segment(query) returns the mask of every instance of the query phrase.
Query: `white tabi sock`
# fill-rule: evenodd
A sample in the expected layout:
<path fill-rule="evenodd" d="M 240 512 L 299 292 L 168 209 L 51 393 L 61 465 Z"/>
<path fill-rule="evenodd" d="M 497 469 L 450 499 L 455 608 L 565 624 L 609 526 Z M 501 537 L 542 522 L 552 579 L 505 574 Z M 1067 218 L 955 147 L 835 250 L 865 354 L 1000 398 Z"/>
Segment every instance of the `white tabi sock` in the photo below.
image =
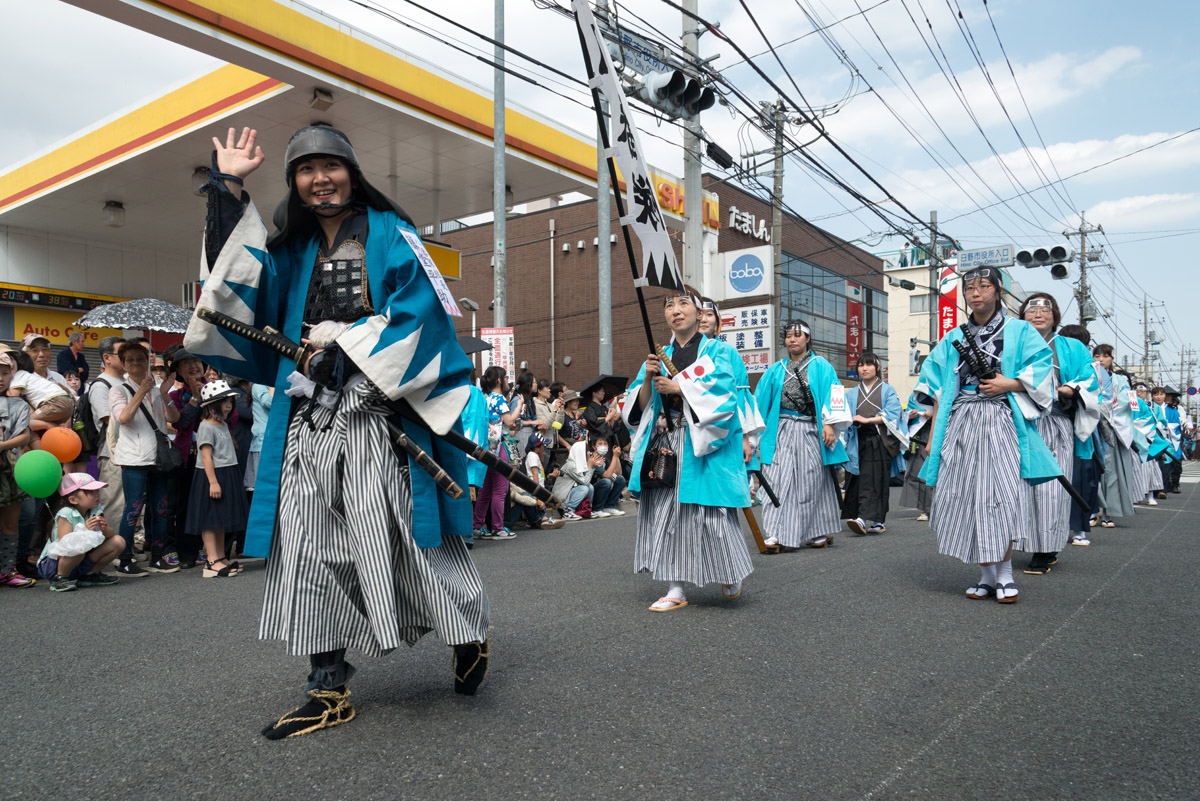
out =
<path fill-rule="evenodd" d="M 995 564 L 997 586 L 999 586 L 1013 582 L 1012 561 L 1011 559 Z"/>
<path fill-rule="evenodd" d="M 684 586 L 683 582 L 673 582 L 675 581 L 669 583 L 669 589 L 665 597 L 677 600 L 685 600 Z"/>
<path fill-rule="evenodd" d="M 997 584 L 997 572 L 995 563 L 988 565 L 981 565 L 981 577 L 979 583 L 995 587 Z"/>

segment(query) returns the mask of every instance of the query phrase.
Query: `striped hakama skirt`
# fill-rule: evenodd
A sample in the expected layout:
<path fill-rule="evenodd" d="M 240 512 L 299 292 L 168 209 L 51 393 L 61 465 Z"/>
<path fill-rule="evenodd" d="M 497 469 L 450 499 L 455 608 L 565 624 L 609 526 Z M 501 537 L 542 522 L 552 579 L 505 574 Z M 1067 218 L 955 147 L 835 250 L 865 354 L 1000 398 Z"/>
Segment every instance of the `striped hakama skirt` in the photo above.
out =
<path fill-rule="evenodd" d="M 1033 527 L 1033 517 L 1030 485 L 1021 477 L 1019 444 L 1010 408 L 1004 395 L 990 397 L 963 391 L 955 400 L 942 446 L 939 473 L 930 513 L 930 525 L 937 535 L 939 553 L 957 558 L 969 564 L 1002 562 L 1010 548 L 1026 549 Z"/>
<path fill-rule="evenodd" d="M 762 465 L 762 471 L 779 499 L 780 507 L 768 503 L 761 506 L 764 538 L 775 537 L 784 548 L 798 548 L 813 540 L 838 533 L 842 527 L 838 494 L 829 468 L 823 463 L 820 433 L 814 420 L 786 414 L 780 414 L 775 452 L 772 465 Z"/>
<path fill-rule="evenodd" d="M 933 495 L 933 488 L 929 487 L 919 476 L 925 460 L 924 443 L 919 443 L 917 451 L 908 453 L 904 483 L 900 499 L 900 506 L 907 508 L 914 508 L 925 514 L 929 514 Z"/>
<path fill-rule="evenodd" d="M 1072 499 L 1056 479 L 1031 486 L 1034 522 L 1027 549 L 1035 553 L 1056 553 L 1064 548 L 1069 536 Z M 1071 475 L 1074 468 L 1074 429 L 1072 419 L 1056 410 L 1036 420 L 1038 432 L 1054 456 L 1064 475 Z"/>
<path fill-rule="evenodd" d="M 420 548 L 411 534 L 412 505 L 408 468 L 393 451 L 385 421 L 388 411 L 381 403 L 382 396 L 371 383 L 364 381 L 345 390 L 335 410 L 316 405 L 311 426 L 297 413 L 289 426 L 280 486 L 279 511 L 267 569 L 264 606 L 259 638 L 285 640 L 291 655 L 309 655 L 348 647 L 374 657 L 391 651 L 404 642 L 413 645 L 424 633 L 433 632 L 448 646 L 486 640 L 489 622 L 489 601 L 462 537 L 446 532 L 438 548 Z"/>
<path fill-rule="evenodd" d="M 1148 482 L 1144 468 L 1144 464 L 1141 459 L 1140 455 L 1134 449 L 1131 453 L 1132 468 L 1131 472 L 1132 498 L 1135 503 L 1143 500 L 1148 492 Z"/>
<path fill-rule="evenodd" d="M 1143 473 L 1147 493 L 1152 492 L 1162 491 L 1164 487 L 1162 477 L 1162 472 L 1159 466 L 1160 463 L 1154 459 L 1150 460 L 1140 464 L 1139 468 Z"/>
<path fill-rule="evenodd" d="M 677 496 L 685 446 L 684 426 L 678 424 L 667 434 L 672 450 L 681 455 L 677 460 L 676 488 L 643 488 L 640 493 L 635 550 L 635 573 L 651 573 L 656 580 L 686 582 L 700 586 L 711 583 L 732 584 L 742 580 L 754 570 L 735 508 L 679 503 Z"/>
<path fill-rule="evenodd" d="M 1104 418 L 1099 423 L 1101 435 L 1108 447 L 1104 456 L 1104 472 L 1101 478 L 1099 498 L 1101 512 L 1111 517 L 1134 517 L 1133 497 L 1134 485 L 1133 479 L 1134 459 L 1131 449 L 1121 443 L 1112 427 Z"/>

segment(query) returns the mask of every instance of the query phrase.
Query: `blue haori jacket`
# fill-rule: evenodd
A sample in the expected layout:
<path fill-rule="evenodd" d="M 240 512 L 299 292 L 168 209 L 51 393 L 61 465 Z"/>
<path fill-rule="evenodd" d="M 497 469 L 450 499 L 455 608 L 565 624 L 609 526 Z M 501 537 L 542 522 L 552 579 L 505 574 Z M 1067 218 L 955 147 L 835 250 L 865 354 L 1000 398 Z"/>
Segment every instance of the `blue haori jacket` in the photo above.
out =
<path fill-rule="evenodd" d="M 701 338 L 696 361 L 674 378 L 683 394 L 687 424 L 683 451 L 677 455 L 681 463 L 677 495 L 680 503 L 737 508 L 750 506 L 750 497 L 742 448 L 742 431 L 737 407 L 736 372 L 732 358 L 733 349 L 697 333 Z M 657 421 L 662 410 L 662 397 L 652 388 L 650 408 L 643 410 L 638 425 L 631 424 L 630 417 L 645 377 L 645 364 L 628 389 L 621 416 L 632 433 L 631 449 L 633 456 L 630 489 L 639 492 L 641 469 L 646 450 L 654 435 Z M 674 339 L 665 349 L 668 356 L 674 353 Z M 696 412 L 699 422 L 693 421 L 690 410 Z"/>
<path fill-rule="evenodd" d="M 884 427 L 901 441 L 901 450 L 892 460 L 890 467 L 890 475 L 894 476 L 904 472 L 905 465 L 904 453 L 909 444 L 907 428 L 900 423 L 903 413 L 897 393 L 891 385 L 885 382 L 881 384 L 880 395 L 883 415 L 886 421 Z M 844 470 L 855 475 L 859 475 L 858 427 L 852 424 L 847 426 L 842 435 L 848 459 Z M 851 418 L 857 414 L 857 404 L 861 387 L 853 387 L 845 391 L 847 411 Z"/>
<path fill-rule="evenodd" d="M 1003 332 L 1004 340 L 1000 371 L 1004 376 L 1020 380 L 1026 389 L 1026 393 L 1008 393 L 1007 400 L 1013 419 L 1019 444 L 1021 476 L 1032 484 L 1042 483 L 1063 474 L 1056 460 L 1036 430 L 1036 420 L 1053 402 L 1051 351 L 1041 334 L 1026 321 L 1007 319 Z M 941 451 L 949 420 L 951 408 L 960 391 L 958 371 L 959 355 L 950 343 L 964 340 L 961 328 L 955 328 L 941 340 L 924 363 L 914 392 L 929 396 L 938 403 L 929 454 L 919 475 L 929 486 L 936 486 L 940 464 Z"/>
<path fill-rule="evenodd" d="M 760 436 L 765 426 L 749 384 L 748 372 L 745 363 L 737 349 L 722 340 L 714 339 L 717 344 L 729 349 L 731 362 L 734 368 L 737 399 L 737 412 L 744 436 L 748 436 L 753 450 L 750 462 L 745 464 L 746 471 L 755 471 L 759 469 L 758 446 Z"/>
<path fill-rule="evenodd" d="M 1161 435 L 1158 429 L 1157 420 L 1153 412 L 1153 401 L 1139 399 L 1135 392 L 1130 398 L 1131 409 L 1133 416 L 1133 424 L 1135 428 L 1135 448 L 1140 458 L 1144 462 L 1154 459 L 1169 449 L 1169 443 Z"/>
<path fill-rule="evenodd" d="M 489 447 L 488 436 L 488 418 L 486 397 L 476 385 L 470 385 L 470 398 L 462 413 L 463 434 L 486 451 Z M 469 455 L 467 461 L 468 478 L 470 486 L 482 487 L 486 476 L 486 466 Z"/>
<path fill-rule="evenodd" d="M 365 248 L 369 287 L 377 314 L 360 319 L 337 338 L 338 345 L 390 400 L 405 398 L 434 432 L 461 431 L 460 415 L 469 398 L 470 361 L 458 345 L 450 319 L 436 289 L 404 232 L 415 238 L 416 231 L 393 212 L 369 208 Z M 267 230 L 251 201 L 205 280 L 199 303 L 257 327 L 272 326 L 297 343 L 300 339 L 306 298 L 318 250 L 318 234 L 305 242 L 291 240 L 266 249 Z M 276 386 L 276 400 L 270 411 L 245 541 L 246 554 L 267 557 L 274 530 L 285 441 L 293 403 L 281 402 L 296 364 L 262 347 L 193 317 L 185 338 L 185 348 L 219 369 L 259 383 Z M 420 547 L 438 547 L 443 532 L 465 536 L 471 532 L 471 507 L 466 495 L 456 501 L 441 491 L 423 469 L 410 463 L 413 537 Z M 410 438 L 433 457 L 461 487 L 467 483 L 466 455 L 411 424 L 405 428 Z"/>
<path fill-rule="evenodd" d="M 839 435 L 850 423 L 851 414 L 847 411 L 843 388 L 832 365 L 824 358 L 814 355 L 806 366 L 809 384 L 813 396 L 816 425 L 819 431 L 825 424 L 830 424 Z M 763 464 L 773 464 L 778 433 L 781 405 L 782 391 L 786 378 L 786 367 L 787 357 L 770 366 L 755 389 L 755 397 L 760 410 L 765 410 L 765 429 L 760 438 L 759 447 L 760 458 Z M 831 449 L 821 445 L 823 465 L 830 466 L 847 462 L 848 458 L 844 444 L 839 437 Z"/>
<path fill-rule="evenodd" d="M 1100 418 L 1100 403 L 1101 383 L 1093 367 L 1092 356 L 1089 350 L 1082 342 L 1069 337 L 1055 336 L 1050 343 L 1057 353 L 1061 386 L 1068 386 L 1075 390 L 1075 413 L 1073 422 L 1074 442 L 1074 454 L 1082 460 L 1092 459 L 1094 452 L 1092 437 Z"/>

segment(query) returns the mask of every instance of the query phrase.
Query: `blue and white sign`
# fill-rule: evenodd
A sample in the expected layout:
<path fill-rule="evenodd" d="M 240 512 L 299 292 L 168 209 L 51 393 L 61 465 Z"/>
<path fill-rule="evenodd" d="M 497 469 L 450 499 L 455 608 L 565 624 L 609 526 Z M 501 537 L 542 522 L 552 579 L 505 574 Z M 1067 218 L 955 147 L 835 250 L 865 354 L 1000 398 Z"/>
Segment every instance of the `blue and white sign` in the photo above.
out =
<path fill-rule="evenodd" d="M 1006 267 L 1015 264 L 1015 247 L 1011 244 L 985 248 L 957 251 L 957 267 L 960 272 L 982 266 Z"/>
<path fill-rule="evenodd" d="M 664 59 L 664 48 L 641 37 L 623 30 L 616 33 L 604 28 L 603 33 L 606 39 L 615 40 L 619 38 L 619 43 L 615 41 L 610 45 L 610 53 L 614 61 L 620 62 L 637 73 L 644 75 L 654 72 L 669 72 L 673 69 Z"/>
<path fill-rule="evenodd" d="M 717 300 L 732 300 L 740 298 L 767 295 L 772 294 L 773 280 L 772 251 L 769 245 L 747 249 L 718 253 L 714 265 L 717 269 L 722 291 Z"/>

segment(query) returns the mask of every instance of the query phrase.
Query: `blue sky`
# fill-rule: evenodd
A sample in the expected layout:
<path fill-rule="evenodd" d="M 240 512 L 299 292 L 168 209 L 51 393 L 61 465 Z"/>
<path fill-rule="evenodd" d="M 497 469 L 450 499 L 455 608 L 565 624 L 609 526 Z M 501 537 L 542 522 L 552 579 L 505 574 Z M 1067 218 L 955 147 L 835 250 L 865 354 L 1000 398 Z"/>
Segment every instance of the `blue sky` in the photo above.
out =
<path fill-rule="evenodd" d="M 1070 175 L 1200 125 L 1200 54 L 1194 45 L 1200 17 L 1196 3 L 994 0 L 987 4 L 1051 159 L 1046 158 L 993 32 L 982 0 L 746 0 L 776 50 L 787 72 L 767 53 L 754 62 L 801 105 L 790 75 L 813 108 L 835 103 L 850 90 L 856 94 L 821 123 L 896 199 L 923 218 L 936 207 L 944 229 L 970 248 L 1012 241 L 1017 246 L 1061 241 L 1063 227 L 1074 227 L 1079 209 L 1105 227 L 1108 267 L 1090 272 L 1096 304 L 1114 316 L 1091 325 L 1094 335 L 1117 345 L 1119 355 L 1142 345 L 1140 295 L 1167 303 L 1155 325 L 1169 376 L 1177 373 L 1181 348 L 1200 344 L 1200 315 L 1192 314 L 1195 252 L 1200 245 L 1200 131 L 1066 181 L 1061 194 L 1044 190 L 1031 158 L 1051 177 Z M 27 78 L 10 84 L 9 112 L 0 123 L 0 164 L 10 164 L 209 66 L 212 60 L 54 0 L 35 4 L 0 0 L 6 18 L 18 26 L 59 32 L 53 51 L 31 36 L 0 52 L 0 65 Z M 883 248 L 901 246 L 904 237 L 880 238 L 886 226 L 840 189 L 822 187 L 793 161 L 787 162 L 786 203 L 839 235 Z M 570 20 L 529 0 L 508 0 L 506 18 L 508 44 L 573 75 L 583 68 Z M 393 44 L 490 88 L 491 70 L 474 59 L 347 0 L 310 0 L 308 5 L 342 18 Z M 774 90 L 724 43 L 709 33 L 701 39 L 702 56 L 721 55 L 713 64 L 730 83 L 755 100 L 774 100 Z M 591 111 L 546 90 L 509 78 L 511 98 L 580 130 L 591 130 Z M 700 15 L 721 22 L 721 34 L 754 55 L 767 48 L 738 0 L 700 0 Z M 767 147 L 769 141 L 723 107 L 714 107 L 701 119 L 710 138 L 730 152 Z M 432 18 L 405 0 L 367 0 L 386 7 L 412 25 L 473 51 L 491 52 L 484 41 Z M 646 117 L 639 122 L 651 164 L 681 175 L 680 130 Z M 623 22 L 678 37 L 681 15 L 658 0 L 640 0 L 620 9 Z M 939 60 L 943 57 L 924 22 L 926 16 L 984 132 L 1003 158 L 999 164 L 950 88 L 918 32 L 923 31 Z M 428 3 L 484 34 L 491 35 L 493 0 L 457 0 L 453 5 Z M 808 151 L 874 202 L 885 196 L 826 144 L 817 142 Z M 965 42 L 950 8 L 961 11 L 999 93 L 1032 154 L 1024 152 Z M 1021 271 L 1016 277 L 1028 288 L 1051 290 L 1065 303 L 1072 287 L 1039 271 Z M 587 100 L 579 88 L 515 58 L 513 66 L 577 100 Z M 944 161 L 951 180 L 882 106 L 881 95 Z M 813 30 L 804 10 L 826 23 L 856 15 L 827 29 L 831 42 L 815 34 L 784 44 Z M 979 213 L 971 210 L 1018 192 L 1035 188 L 1031 196 Z M 946 135 L 930 124 L 901 77 L 903 71 Z M 814 139 L 811 125 L 790 130 L 798 142 Z M 834 46 L 843 49 L 862 77 L 835 56 Z"/>

